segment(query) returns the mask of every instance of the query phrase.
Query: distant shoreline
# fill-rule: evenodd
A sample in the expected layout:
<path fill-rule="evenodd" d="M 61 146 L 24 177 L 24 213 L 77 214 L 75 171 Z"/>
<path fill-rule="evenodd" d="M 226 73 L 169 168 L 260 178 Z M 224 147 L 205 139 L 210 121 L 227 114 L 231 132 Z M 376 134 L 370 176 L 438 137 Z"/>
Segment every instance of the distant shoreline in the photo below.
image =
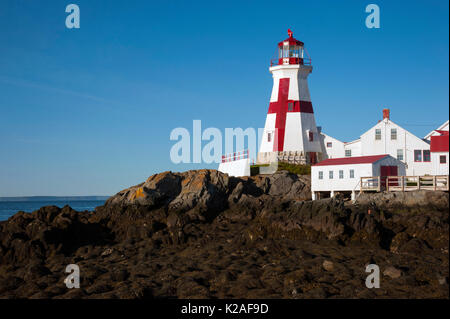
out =
<path fill-rule="evenodd" d="M 27 201 L 31 202 L 48 201 L 79 201 L 102 200 L 106 200 L 111 196 L 21 196 L 19 197 L 0 197 L 0 202 L 22 202 Z"/>

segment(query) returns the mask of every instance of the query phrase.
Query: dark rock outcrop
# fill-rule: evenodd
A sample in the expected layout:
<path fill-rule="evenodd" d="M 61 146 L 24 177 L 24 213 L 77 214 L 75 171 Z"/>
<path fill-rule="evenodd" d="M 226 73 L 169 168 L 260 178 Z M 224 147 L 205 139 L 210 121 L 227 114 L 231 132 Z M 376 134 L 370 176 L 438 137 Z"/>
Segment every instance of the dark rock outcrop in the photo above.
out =
<path fill-rule="evenodd" d="M 166 172 L 149 177 L 146 182 L 121 191 L 93 212 L 76 212 L 70 208 L 44 207 L 30 214 L 20 212 L 0 224 L 0 298 L 143 298 L 166 297 L 193 298 L 333 298 L 374 298 L 378 297 L 421 298 L 448 298 L 448 193 L 434 192 L 398 193 L 361 195 L 355 204 L 340 198 L 311 201 L 309 177 L 280 172 L 272 175 L 241 178 L 230 177 L 214 170 L 200 170 L 181 173 Z M 382 275 L 381 289 L 365 288 L 365 266 L 371 262 L 379 265 Z M 81 272 L 81 288 L 69 290 L 64 283 L 67 264 L 78 264 Z"/>

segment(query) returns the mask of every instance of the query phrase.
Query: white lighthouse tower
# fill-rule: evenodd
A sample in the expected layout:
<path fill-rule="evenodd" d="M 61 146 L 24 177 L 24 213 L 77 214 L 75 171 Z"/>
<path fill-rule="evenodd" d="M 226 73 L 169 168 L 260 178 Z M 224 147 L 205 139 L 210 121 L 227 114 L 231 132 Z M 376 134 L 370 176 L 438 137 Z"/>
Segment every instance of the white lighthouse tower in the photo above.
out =
<path fill-rule="evenodd" d="M 313 164 L 321 160 L 321 147 L 318 130 L 316 126 L 312 104 L 308 88 L 307 77 L 312 71 L 311 60 L 304 50 L 304 43 L 295 39 L 291 30 L 287 30 L 289 37 L 278 44 L 278 58 L 274 64 L 273 60 L 269 69 L 273 76 L 273 87 L 263 135 L 257 159 L 258 163 L 268 163 L 277 160 L 299 163 L 308 163 Z"/>

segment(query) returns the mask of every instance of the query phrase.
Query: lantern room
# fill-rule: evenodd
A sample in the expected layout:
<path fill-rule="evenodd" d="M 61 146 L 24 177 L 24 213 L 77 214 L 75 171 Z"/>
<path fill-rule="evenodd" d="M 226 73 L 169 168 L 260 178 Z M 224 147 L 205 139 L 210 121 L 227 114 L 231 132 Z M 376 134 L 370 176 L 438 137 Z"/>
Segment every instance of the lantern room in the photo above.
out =
<path fill-rule="evenodd" d="M 271 61 L 271 66 L 278 64 L 279 65 L 287 65 L 291 64 L 310 65 L 311 61 L 307 53 L 304 48 L 304 43 L 295 39 L 293 36 L 293 32 L 288 28 L 288 33 L 289 37 L 285 40 L 278 43 L 278 61 Z"/>

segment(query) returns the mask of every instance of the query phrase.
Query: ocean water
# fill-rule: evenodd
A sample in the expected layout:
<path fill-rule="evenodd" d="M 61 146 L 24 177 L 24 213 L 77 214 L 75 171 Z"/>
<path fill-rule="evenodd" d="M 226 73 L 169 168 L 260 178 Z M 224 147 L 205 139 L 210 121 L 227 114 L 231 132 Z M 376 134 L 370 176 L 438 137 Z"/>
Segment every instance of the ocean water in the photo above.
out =
<path fill-rule="evenodd" d="M 63 200 L 55 200 L 53 201 L 10 201 L 0 202 L 0 221 L 6 220 L 13 215 L 19 211 L 32 212 L 39 209 L 40 207 L 54 205 L 62 208 L 67 205 L 78 211 L 82 211 L 86 210 L 91 211 L 96 207 L 104 204 L 106 200 L 75 200 L 73 201 L 69 200 L 65 201 Z"/>

